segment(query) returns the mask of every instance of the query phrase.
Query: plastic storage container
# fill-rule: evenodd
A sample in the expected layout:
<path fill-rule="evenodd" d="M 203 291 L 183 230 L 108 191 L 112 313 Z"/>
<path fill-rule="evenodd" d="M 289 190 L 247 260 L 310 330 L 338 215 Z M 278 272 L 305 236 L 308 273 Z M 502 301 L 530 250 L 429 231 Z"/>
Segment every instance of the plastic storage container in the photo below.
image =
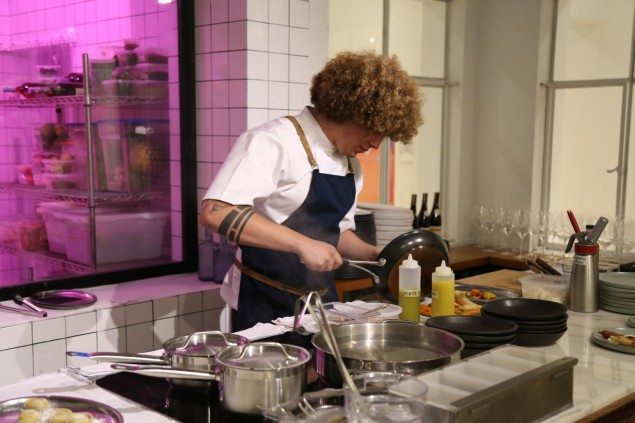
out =
<path fill-rule="evenodd" d="M 20 219 L 18 223 L 19 229 L 20 247 L 26 251 L 48 250 L 48 244 L 44 221 L 34 216 L 32 217 L 25 217 Z"/>
<path fill-rule="evenodd" d="M 95 218 L 97 265 L 157 258 L 161 256 L 164 232 L 169 216 L 169 212 L 127 212 L 105 211 L 99 213 L 98 209 Z M 89 264 L 91 251 L 87 209 L 77 210 L 60 211 L 56 214 L 64 219 L 67 231 L 66 248 L 68 259 L 83 264 Z"/>
<path fill-rule="evenodd" d="M 63 215 L 55 213 L 62 210 L 82 209 L 86 207 L 69 202 L 60 201 L 62 202 L 46 202 L 40 203 L 39 207 L 36 210 L 42 217 L 45 223 L 46 233 L 48 240 L 48 245 L 51 252 L 62 254 L 66 254 L 66 247 L 67 231 Z"/>
<path fill-rule="evenodd" d="M 522 286 L 522 297 L 553 301 L 567 305 L 569 304 L 569 286 L 570 280 L 569 276 L 544 275 L 536 274 L 522 277 L 519 280 Z"/>

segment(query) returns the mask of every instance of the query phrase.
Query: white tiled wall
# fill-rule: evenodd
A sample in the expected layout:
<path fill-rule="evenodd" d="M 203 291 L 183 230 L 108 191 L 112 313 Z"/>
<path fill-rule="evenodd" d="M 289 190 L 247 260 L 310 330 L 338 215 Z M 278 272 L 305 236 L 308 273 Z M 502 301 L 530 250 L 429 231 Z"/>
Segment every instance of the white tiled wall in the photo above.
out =
<path fill-rule="evenodd" d="M 203 291 L 165 297 L 118 306 L 93 310 L 83 313 L 44 319 L 0 328 L 0 386 L 10 384 L 25 378 L 44 373 L 54 372 L 65 366 L 84 366 L 94 362 L 85 358 L 66 357 L 66 351 L 90 352 L 94 351 L 138 353 L 160 349 L 163 342 L 174 337 L 202 330 L 218 330 L 220 313 L 225 304 L 220 297 L 218 288 Z"/>

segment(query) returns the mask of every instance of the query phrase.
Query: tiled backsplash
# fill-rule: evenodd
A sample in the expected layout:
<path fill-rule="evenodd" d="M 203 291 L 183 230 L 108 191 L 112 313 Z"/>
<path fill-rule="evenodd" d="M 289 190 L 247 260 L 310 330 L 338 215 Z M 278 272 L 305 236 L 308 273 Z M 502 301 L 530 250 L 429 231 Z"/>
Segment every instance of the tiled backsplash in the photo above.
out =
<path fill-rule="evenodd" d="M 18 323 L 13 314 L 12 319 L 8 324 L 3 313 L 0 320 L 0 386 L 10 384 L 27 377 L 55 371 L 67 366 L 82 366 L 95 363 L 87 358 L 66 357 L 66 351 L 136 353 L 161 349 L 163 341 L 196 331 L 220 329 L 219 316 L 225 304 L 219 294 L 218 285 L 199 283 L 195 275 L 188 276 L 176 275 L 171 281 L 169 277 L 140 281 L 139 298 L 135 300 L 134 289 L 120 296 L 114 292 L 121 288 L 116 285 L 95 288 L 103 291 L 97 296 L 105 299 L 84 310 L 73 310 L 74 314 L 51 312 L 48 318 Z M 128 297 L 124 304 L 118 304 L 117 297 Z M 168 284 L 173 285 L 171 290 L 165 288 Z"/>

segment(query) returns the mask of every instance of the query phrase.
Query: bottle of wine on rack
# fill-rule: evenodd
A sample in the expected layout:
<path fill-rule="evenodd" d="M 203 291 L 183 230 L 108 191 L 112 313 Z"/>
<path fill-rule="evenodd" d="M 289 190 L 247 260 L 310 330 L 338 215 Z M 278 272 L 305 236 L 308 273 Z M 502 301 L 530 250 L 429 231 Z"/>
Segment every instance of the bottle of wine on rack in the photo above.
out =
<path fill-rule="evenodd" d="M 439 204 L 440 198 L 440 193 L 435 191 L 434 199 L 429 221 L 430 229 L 436 232 L 441 232 L 442 220 L 440 208 Z"/>
<path fill-rule="evenodd" d="M 428 227 L 429 225 L 429 216 L 427 207 L 428 195 L 427 193 L 423 193 L 422 196 L 422 204 L 417 219 L 418 223 L 417 227 L 421 228 Z"/>
<path fill-rule="evenodd" d="M 411 200 L 410 209 L 412 210 L 413 214 L 413 228 L 417 228 L 418 226 L 417 213 L 417 194 L 411 194 Z"/>

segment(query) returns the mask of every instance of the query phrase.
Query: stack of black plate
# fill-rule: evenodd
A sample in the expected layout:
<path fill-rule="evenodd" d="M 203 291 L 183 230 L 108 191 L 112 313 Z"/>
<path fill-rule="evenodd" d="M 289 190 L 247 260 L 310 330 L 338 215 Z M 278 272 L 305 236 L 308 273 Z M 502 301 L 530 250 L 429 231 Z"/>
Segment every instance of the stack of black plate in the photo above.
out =
<path fill-rule="evenodd" d="M 435 328 L 445 330 L 454 334 L 461 338 L 466 343 L 460 357 L 465 358 L 501 345 L 507 344 L 514 341 L 516 331 L 518 326 L 514 322 L 504 319 L 486 316 L 467 316 L 453 315 L 451 316 L 442 316 L 432 317 L 426 320 L 426 325 Z"/>
<path fill-rule="evenodd" d="M 355 214 L 355 222 L 356 228 L 354 232 L 359 238 L 368 243 L 373 245 L 377 245 L 376 240 L 376 230 L 374 216 L 372 211 L 358 208 Z M 356 279 L 365 278 L 369 276 L 368 274 L 354 267 L 348 266 L 342 266 L 335 270 L 334 275 L 334 279 Z"/>
<path fill-rule="evenodd" d="M 513 344 L 525 346 L 543 346 L 553 344 L 566 332 L 568 315 L 566 306 L 560 303 L 545 300 L 525 298 L 506 299 L 494 300 L 482 306 L 482 315 L 511 320 L 519 326 Z"/>

